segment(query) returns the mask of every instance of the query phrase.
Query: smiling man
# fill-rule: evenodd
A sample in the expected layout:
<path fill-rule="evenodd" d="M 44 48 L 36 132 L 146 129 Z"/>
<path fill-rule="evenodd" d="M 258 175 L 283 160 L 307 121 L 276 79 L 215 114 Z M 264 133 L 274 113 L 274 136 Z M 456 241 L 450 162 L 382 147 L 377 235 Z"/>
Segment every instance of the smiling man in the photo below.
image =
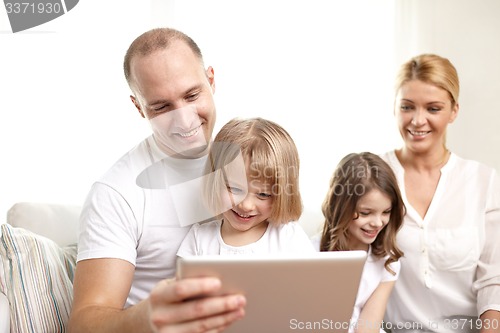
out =
<path fill-rule="evenodd" d="M 218 297 L 198 298 L 220 288 L 220 281 L 215 279 L 196 279 L 173 281 L 177 249 L 190 227 L 180 223 L 172 186 L 202 176 L 216 117 L 216 111 L 213 96 L 215 90 L 214 71 L 210 66 L 205 70 L 200 49 L 192 39 L 179 31 L 171 29 L 154 29 L 141 35 L 130 45 L 124 60 L 125 76 L 133 94 L 130 98 L 141 115 L 150 122 L 153 134 L 123 156 L 93 185 L 84 205 L 80 221 L 79 248 L 74 286 L 74 300 L 70 323 L 70 332 L 152 332 L 166 328 L 170 332 L 219 331 L 243 315 L 244 297 L 237 295 Z M 138 177 L 152 166 L 165 164 L 160 174 L 164 183 L 156 188 L 141 186 Z"/>

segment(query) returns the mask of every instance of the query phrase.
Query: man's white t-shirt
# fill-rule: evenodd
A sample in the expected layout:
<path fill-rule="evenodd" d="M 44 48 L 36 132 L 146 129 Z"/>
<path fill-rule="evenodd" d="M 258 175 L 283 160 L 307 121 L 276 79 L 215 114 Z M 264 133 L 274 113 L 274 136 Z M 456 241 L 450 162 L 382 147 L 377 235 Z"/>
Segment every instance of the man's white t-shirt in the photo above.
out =
<path fill-rule="evenodd" d="M 167 157 L 157 146 L 152 136 L 151 136 L 120 158 L 102 178 L 93 185 L 84 205 L 80 220 L 78 261 L 96 258 L 113 258 L 125 260 L 136 266 L 134 276 L 126 307 L 137 303 L 148 296 L 152 288 L 161 280 L 175 275 L 175 267 L 176 253 L 190 226 L 181 226 L 176 208 L 175 198 L 170 188 L 174 185 L 178 187 L 202 175 L 206 158 L 192 159 L 176 159 Z"/>

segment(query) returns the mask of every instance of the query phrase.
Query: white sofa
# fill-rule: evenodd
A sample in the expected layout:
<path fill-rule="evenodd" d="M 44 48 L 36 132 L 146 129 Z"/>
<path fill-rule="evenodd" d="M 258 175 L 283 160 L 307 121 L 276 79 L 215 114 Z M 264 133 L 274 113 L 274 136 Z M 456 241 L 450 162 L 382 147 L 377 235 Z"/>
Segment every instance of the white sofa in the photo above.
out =
<path fill-rule="evenodd" d="M 64 288 L 58 285 L 48 286 L 54 288 L 59 295 L 59 299 L 53 300 L 51 294 L 46 297 L 42 294 L 34 293 L 31 305 L 19 300 L 30 296 L 15 294 L 10 294 L 10 301 L 6 294 L 1 292 L 6 286 L 0 289 L 0 333 L 7 333 L 11 332 L 9 325 L 12 307 L 19 313 L 14 320 L 12 332 L 32 332 L 36 333 L 52 331 L 35 320 L 29 313 L 37 313 L 41 316 L 48 313 L 53 314 L 54 306 L 58 307 L 59 318 L 49 318 L 49 325 L 61 325 L 53 331 L 65 332 L 65 321 L 69 313 L 72 296 L 72 275 L 76 257 L 77 227 L 81 207 L 57 204 L 24 202 L 16 204 L 8 210 L 6 223 L 16 229 L 1 227 L 0 232 L 0 248 L 2 257 L 0 263 L 0 283 L 6 279 L 7 275 L 16 276 L 23 281 L 17 281 L 19 287 L 22 282 L 23 288 L 29 285 L 38 290 L 41 283 L 48 285 L 47 279 L 38 279 L 18 271 L 10 274 L 5 272 L 13 261 L 8 261 L 3 242 L 7 235 L 2 235 L 2 230 L 7 230 L 10 236 L 22 238 L 22 244 L 32 243 L 39 249 L 35 252 L 30 252 L 30 257 L 35 257 L 45 261 L 40 264 L 43 266 L 55 260 L 56 264 L 52 269 L 50 280 L 54 283 L 60 278 L 59 282 Z M 320 229 L 323 221 L 320 213 L 306 210 L 303 214 L 300 223 L 309 236 L 316 234 Z M 42 259 L 38 255 L 42 249 L 44 254 Z M 40 262 L 35 261 L 25 265 L 35 265 Z M 26 261 L 26 257 L 19 259 Z M 66 266 L 59 262 L 66 262 Z M 28 237 L 28 241 L 23 237 Z M 68 273 L 67 277 L 64 273 Z M 43 321 L 47 321 L 45 317 Z"/>
<path fill-rule="evenodd" d="M 54 321 L 58 328 L 53 331 L 65 332 L 65 318 L 68 314 L 71 298 L 72 277 L 76 253 L 77 231 L 78 220 L 81 208 L 77 206 L 45 203 L 22 202 L 12 206 L 7 213 L 6 221 L 0 221 L 0 252 L 2 256 L 0 263 L 0 283 L 6 283 L 0 286 L 0 333 L 19 332 L 48 332 L 47 326 L 42 327 L 39 323 L 30 323 L 31 318 L 42 315 L 44 309 L 57 310 L 58 317 Z M 45 276 L 41 282 L 33 278 L 32 273 L 39 270 L 44 272 Z M 52 288 L 50 298 L 45 296 L 43 288 L 48 286 Z M 20 283 L 27 293 L 12 290 Z M 10 323 L 11 313 L 13 309 L 16 323 Z M 17 256 L 13 252 L 13 248 L 17 251 L 25 251 Z M 28 317 L 29 313 L 37 313 Z M 26 257 L 33 257 L 29 261 Z M 50 286 L 51 282 L 57 285 Z"/>
<path fill-rule="evenodd" d="M 7 297 L 2 293 L 0 293 L 0 332 L 3 333 L 9 333 L 10 331 L 10 314 L 9 303 Z"/>

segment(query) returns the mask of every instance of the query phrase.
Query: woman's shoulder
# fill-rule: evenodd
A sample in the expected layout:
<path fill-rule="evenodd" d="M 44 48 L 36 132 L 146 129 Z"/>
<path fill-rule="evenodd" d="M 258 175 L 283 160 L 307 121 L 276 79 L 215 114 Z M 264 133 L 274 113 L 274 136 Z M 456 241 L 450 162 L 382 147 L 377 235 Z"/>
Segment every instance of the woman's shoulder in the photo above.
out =
<path fill-rule="evenodd" d="M 465 157 L 463 157 L 455 152 L 451 152 L 451 158 L 456 160 L 456 163 L 460 165 L 474 165 L 482 167 L 488 169 L 493 169 L 492 167 L 481 161 Z"/>
<path fill-rule="evenodd" d="M 393 168 L 394 168 L 400 165 L 399 161 L 396 155 L 396 151 L 394 150 L 390 150 L 378 155 L 388 164 Z"/>
<path fill-rule="evenodd" d="M 394 149 L 390 149 L 392 150 L 388 150 L 382 153 L 377 154 L 382 158 L 382 159 L 387 160 L 394 158 L 396 158 L 396 150 Z"/>
<path fill-rule="evenodd" d="M 391 150 L 389 150 L 384 152 L 378 155 L 383 159 L 386 160 L 392 157 L 393 156 L 395 156 L 395 150 L 393 149 Z"/>
<path fill-rule="evenodd" d="M 480 161 L 461 157 L 455 153 L 451 153 L 449 162 L 450 168 L 453 168 L 462 173 L 468 173 L 478 175 L 483 175 L 489 177 L 497 173 L 496 169 Z"/>

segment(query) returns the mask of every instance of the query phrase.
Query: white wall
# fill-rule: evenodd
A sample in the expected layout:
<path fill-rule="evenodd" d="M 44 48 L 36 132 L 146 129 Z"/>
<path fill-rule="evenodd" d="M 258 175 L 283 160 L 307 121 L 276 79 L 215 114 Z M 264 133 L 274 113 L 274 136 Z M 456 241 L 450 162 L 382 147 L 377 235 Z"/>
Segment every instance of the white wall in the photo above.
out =
<path fill-rule="evenodd" d="M 172 25 L 192 35 L 204 51 L 207 64 L 213 65 L 216 72 L 218 116 L 217 129 L 233 116 L 262 116 L 279 122 L 289 130 L 296 141 L 302 158 L 301 184 L 307 209 L 318 210 L 327 187 L 329 177 L 340 157 L 349 152 L 367 150 L 382 152 L 400 144 L 392 115 L 392 82 L 396 67 L 413 55 L 424 52 L 436 52 L 451 59 L 457 67 L 462 83 L 460 115 L 450 129 L 448 141 L 451 148 L 462 156 L 476 159 L 500 169 L 500 142 L 498 97 L 500 92 L 500 43 L 500 2 L 496 0 L 406 0 L 302 1 L 158 0 L 82 1 L 69 13 L 53 21 L 23 33 L 12 34 L 4 11 L 0 9 L 0 95 L 1 101 L 0 140 L 2 155 L 0 178 L 0 212 L 5 212 L 15 201 L 43 201 L 81 203 L 93 181 L 121 155 L 149 132 L 147 124 L 140 118 L 130 102 L 121 66 L 124 52 L 133 38 L 146 29 L 160 25 Z"/>
<path fill-rule="evenodd" d="M 0 5 L 0 143 L 1 147 L 0 180 L 0 223 L 4 222 L 5 211 L 17 201 L 42 201 L 81 204 L 93 181 L 100 175 L 120 156 L 148 132 L 147 124 L 143 123 L 128 98 L 129 92 L 122 74 L 122 59 L 127 47 L 135 36 L 150 27 L 151 10 L 149 5 L 141 0 L 122 0 L 103 1 L 81 0 L 75 8 L 59 18 L 24 32 L 13 34 L 10 29 L 4 7 Z"/>
<path fill-rule="evenodd" d="M 80 204 L 92 183 L 122 154 L 149 133 L 149 127 L 139 116 L 128 99 L 129 91 L 122 74 L 122 57 L 130 42 L 140 33 L 154 26 L 169 25 L 185 31 L 199 43 L 205 55 L 206 63 L 214 66 L 216 75 L 218 116 L 217 129 L 233 116 L 262 116 L 278 122 L 288 129 L 296 141 L 302 159 L 301 184 L 306 208 L 318 211 L 334 167 L 342 156 L 353 151 L 383 152 L 400 144 L 392 113 L 393 94 L 392 85 L 396 65 L 418 52 L 431 51 L 446 55 L 457 65 L 462 81 L 461 114 L 449 133 L 449 145 L 461 155 L 481 160 L 500 169 L 498 150 L 500 140 L 498 108 L 495 97 L 499 96 L 500 52 L 496 36 L 500 35 L 500 2 L 493 0 L 313 0 L 234 1 L 228 0 L 114 0 L 110 1 L 82 0 L 72 11 L 56 20 L 22 33 L 11 34 L 5 12 L 0 8 L 0 98 L 1 102 L 0 141 L 2 156 L 0 171 L 0 215 L 16 201 L 44 201 Z"/>
<path fill-rule="evenodd" d="M 304 1 L 155 0 L 101 1 L 82 1 L 69 13 L 51 22 L 23 33 L 12 34 L 5 30 L 0 36 L 0 89 L 3 117 L 0 123 L 0 132 L 3 157 L 0 175 L 0 211 L 6 211 L 15 201 L 46 201 L 80 204 L 92 183 L 120 156 L 149 132 L 147 125 L 140 119 L 128 98 L 129 92 L 122 74 L 122 57 L 130 42 L 141 32 L 158 25 L 171 25 L 188 33 L 199 43 L 205 55 L 206 62 L 215 68 L 217 87 L 218 122 L 216 130 L 234 116 L 263 116 L 278 122 L 290 131 L 297 143 L 302 159 L 302 189 L 306 206 L 318 211 L 327 187 L 328 180 L 338 160 L 347 152 L 363 150 L 382 151 L 393 147 L 391 104 L 391 79 L 386 73 L 392 65 L 393 19 L 393 1 L 381 0 L 332 1 L 328 0 Z M 0 29 L 8 30 L 5 14 Z"/>
<path fill-rule="evenodd" d="M 447 57 L 456 66 L 461 83 L 459 118 L 449 127 L 447 142 L 451 150 L 464 157 L 478 160 L 500 170 L 500 106 L 499 102 L 500 92 L 500 1 L 494 0 L 396 0 L 397 33 L 395 58 L 397 65 L 419 53 L 430 52 Z"/>
<path fill-rule="evenodd" d="M 172 25 L 188 33 L 198 42 L 205 55 L 206 64 L 214 66 L 217 90 L 215 95 L 218 109 L 218 118 L 216 130 L 231 118 L 261 116 L 280 123 L 288 130 L 296 142 L 301 158 L 301 188 L 306 208 L 319 212 L 332 173 L 340 158 L 349 152 L 366 150 L 381 152 L 392 148 L 399 142 L 392 115 L 392 77 L 389 73 L 393 67 L 394 15 L 394 2 L 386 0 L 356 0 L 342 1 L 320 0 L 311 1 L 281 0 L 266 1 L 262 0 L 242 1 L 170 0 L 167 7 L 162 0 L 153 0 L 153 5 L 170 13 L 168 17 L 159 20 L 157 25 Z"/>

